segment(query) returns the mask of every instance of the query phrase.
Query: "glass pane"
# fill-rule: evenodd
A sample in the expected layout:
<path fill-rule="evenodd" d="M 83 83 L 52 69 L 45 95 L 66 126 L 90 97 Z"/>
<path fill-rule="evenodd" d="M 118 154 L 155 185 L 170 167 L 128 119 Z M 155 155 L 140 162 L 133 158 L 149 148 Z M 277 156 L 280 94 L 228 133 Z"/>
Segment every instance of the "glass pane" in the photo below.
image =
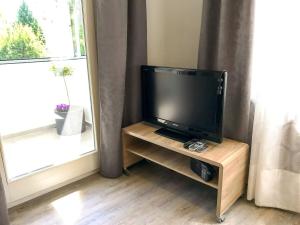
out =
<path fill-rule="evenodd" d="M 4 1 L 0 0 L 0 102 L 1 106 L 0 117 L 0 128 L 6 171 L 9 179 L 13 179 L 40 169 L 66 162 L 77 158 L 87 153 L 95 150 L 93 128 L 93 123 L 87 65 L 82 14 L 81 0 L 16 0 Z"/>
<path fill-rule="evenodd" d="M 61 57 L 72 57 L 85 56 L 84 29 L 82 15 L 82 6 L 80 0 L 47 0 L 43 1 L 37 0 L 10 0 L 8 1 L 0 0 L 1 7 L 0 10 L 0 60 L 34 59 L 38 58 Z"/>

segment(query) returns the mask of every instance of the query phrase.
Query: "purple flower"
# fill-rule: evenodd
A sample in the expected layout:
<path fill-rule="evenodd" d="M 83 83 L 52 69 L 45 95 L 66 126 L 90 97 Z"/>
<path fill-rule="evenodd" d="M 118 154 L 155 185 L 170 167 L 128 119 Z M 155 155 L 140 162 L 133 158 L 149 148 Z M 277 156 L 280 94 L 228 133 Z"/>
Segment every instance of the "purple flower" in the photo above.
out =
<path fill-rule="evenodd" d="M 67 112 L 69 110 L 70 106 L 71 105 L 63 104 L 58 104 L 60 105 L 56 105 L 56 111 L 61 112 Z"/>

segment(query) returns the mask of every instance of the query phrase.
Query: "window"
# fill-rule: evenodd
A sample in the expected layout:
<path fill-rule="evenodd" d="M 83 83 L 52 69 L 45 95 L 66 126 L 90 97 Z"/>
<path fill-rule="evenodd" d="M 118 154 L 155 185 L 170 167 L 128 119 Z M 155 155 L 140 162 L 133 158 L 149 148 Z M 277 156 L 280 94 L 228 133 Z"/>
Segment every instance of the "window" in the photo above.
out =
<path fill-rule="evenodd" d="M 0 117 L 0 130 L 6 169 L 8 178 L 13 179 L 31 173 L 40 169 L 49 167 L 75 159 L 85 154 L 95 150 L 91 104 L 86 55 L 81 0 L 11 0 L 9 1 L 0 1 L 0 102 L 1 106 Z"/>
<path fill-rule="evenodd" d="M 11 0 L 1 4 L 0 15 L 0 60 L 8 60 L 31 59 L 42 58 L 65 57 L 77 57 L 86 55 L 84 39 L 84 32 L 82 14 L 81 0 L 48 0 L 44 1 L 32 0 Z"/>

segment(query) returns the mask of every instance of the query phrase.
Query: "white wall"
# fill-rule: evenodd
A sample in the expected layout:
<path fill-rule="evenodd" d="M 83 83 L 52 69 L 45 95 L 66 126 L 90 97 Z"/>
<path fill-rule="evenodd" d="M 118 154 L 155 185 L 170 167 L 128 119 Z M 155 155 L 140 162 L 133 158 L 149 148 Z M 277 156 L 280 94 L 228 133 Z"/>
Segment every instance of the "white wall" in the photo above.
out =
<path fill-rule="evenodd" d="M 198 50 L 200 33 L 202 10 L 202 0 L 147 0 L 147 21 L 148 55 L 148 65 L 156 65 L 176 67 L 196 68 L 197 66 Z"/>
<path fill-rule="evenodd" d="M 55 77 L 53 73 L 49 71 L 50 65 L 55 64 L 63 66 L 71 66 L 74 71 L 73 75 L 67 78 L 67 83 L 70 96 L 71 104 L 83 106 L 85 110 L 86 121 L 91 123 L 91 110 L 88 77 L 86 59 L 78 59 L 76 60 L 68 60 L 59 62 L 53 61 L 11 64 L 0 64 L 0 103 L 1 107 L 0 116 L 0 131 L 1 135 L 7 135 L 50 125 L 55 123 L 55 116 L 54 111 L 56 104 L 64 103 L 68 105 L 64 84 L 62 77 Z"/>

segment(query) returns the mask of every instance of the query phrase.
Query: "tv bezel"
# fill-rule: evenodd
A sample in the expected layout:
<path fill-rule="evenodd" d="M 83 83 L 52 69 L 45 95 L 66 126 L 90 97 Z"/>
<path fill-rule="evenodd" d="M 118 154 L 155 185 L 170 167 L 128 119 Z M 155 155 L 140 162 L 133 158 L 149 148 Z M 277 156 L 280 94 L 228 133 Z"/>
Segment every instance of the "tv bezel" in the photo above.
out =
<path fill-rule="evenodd" d="M 141 77 L 142 86 L 142 101 L 143 121 L 151 123 L 157 125 L 188 137 L 192 139 L 193 138 L 205 139 L 219 143 L 223 142 L 223 123 L 225 102 L 226 96 L 227 77 L 227 73 L 224 69 L 223 71 L 211 70 L 192 69 L 186 68 L 177 68 L 171 67 L 155 66 L 141 65 L 141 73 L 142 79 Z M 218 101 L 217 120 L 217 127 L 216 132 L 212 132 L 207 130 L 202 129 L 200 130 L 196 128 L 187 126 L 183 124 L 180 124 L 175 121 L 169 121 L 163 118 L 159 118 L 154 116 L 149 117 L 147 113 L 145 113 L 147 109 L 145 102 L 145 88 L 143 88 L 146 84 L 144 78 L 146 72 L 150 73 L 149 70 L 155 72 L 168 72 L 181 75 L 200 75 L 196 72 L 210 72 L 219 73 L 222 78 L 222 82 L 220 82 L 222 85 L 222 94 L 218 96 Z"/>

